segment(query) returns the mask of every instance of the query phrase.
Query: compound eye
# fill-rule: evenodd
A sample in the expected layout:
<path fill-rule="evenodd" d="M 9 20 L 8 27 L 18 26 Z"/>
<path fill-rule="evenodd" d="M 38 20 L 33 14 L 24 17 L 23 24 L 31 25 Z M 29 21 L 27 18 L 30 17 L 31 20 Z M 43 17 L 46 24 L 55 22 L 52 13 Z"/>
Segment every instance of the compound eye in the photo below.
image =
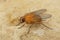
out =
<path fill-rule="evenodd" d="M 22 16 L 20 19 L 20 23 L 26 22 L 25 21 L 25 20 Z"/>

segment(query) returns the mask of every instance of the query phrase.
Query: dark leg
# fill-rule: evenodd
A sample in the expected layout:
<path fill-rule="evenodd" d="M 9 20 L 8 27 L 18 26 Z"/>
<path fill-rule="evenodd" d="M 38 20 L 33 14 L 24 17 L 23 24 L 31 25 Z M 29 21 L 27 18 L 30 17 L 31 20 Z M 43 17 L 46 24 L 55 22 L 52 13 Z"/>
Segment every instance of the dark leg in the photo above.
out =
<path fill-rule="evenodd" d="M 29 27 L 28 32 L 20 36 L 21 40 L 23 40 L 23 38 L 21 37 L 26 36 L 28 39 L 27 33 L 28 35 L 30 31 L 30 27 L 31 28 L 33 24 L 32 23 Z"/>
<path fill-rule="evenodd" d="M 33 24 L 31 24 L 28 30 L 27 34 L 29 34 L 30 30 L 30 28 L 31 28 Z"/>
<path fill-rule="evenodd" d="M 23 27 L 24 27 L 25 23 L 20 27 L 17 29 L 19 29 Z"/>
<path fill-rule="evenodd" d="M 29 27 L 28 31 L 25 35 L 28 39 L 27 33 L 28 35 L 33 24 L 32 23 Z"/>
<path fill-rule="evenodd" d="M 49 27 L 42 23 L 41 24 L 49 29 L 53 29 Z"/>

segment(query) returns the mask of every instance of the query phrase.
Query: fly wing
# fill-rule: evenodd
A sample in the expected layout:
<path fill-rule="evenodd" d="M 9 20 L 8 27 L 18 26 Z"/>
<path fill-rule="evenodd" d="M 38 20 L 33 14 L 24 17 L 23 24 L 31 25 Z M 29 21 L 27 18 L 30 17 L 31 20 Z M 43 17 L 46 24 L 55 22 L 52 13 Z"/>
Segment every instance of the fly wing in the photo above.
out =
<path fill-rule="evenodd" d="M 49 14 L 44 14 L 39 16 L 43 19 L 41 20 L 45 20 L 51 17 L 53 15 Z"/>
<path fill-rule="evenodd" d="M 37 15 L 41 15 L 39 16 L 43 19 L 41 20 L 46 20 L 46 19 L 51 17 L 51 15 L 49 14 L 43 14 L 48 10 L 46 9 L 42 9 L 32 12 L 36 14 Z"/>
<path fill-rule="evenodd" d="M 38 15 L 43 13 L 47 11 L 47 9 L 42 9 L 32 12 L 36 14 Z"/>

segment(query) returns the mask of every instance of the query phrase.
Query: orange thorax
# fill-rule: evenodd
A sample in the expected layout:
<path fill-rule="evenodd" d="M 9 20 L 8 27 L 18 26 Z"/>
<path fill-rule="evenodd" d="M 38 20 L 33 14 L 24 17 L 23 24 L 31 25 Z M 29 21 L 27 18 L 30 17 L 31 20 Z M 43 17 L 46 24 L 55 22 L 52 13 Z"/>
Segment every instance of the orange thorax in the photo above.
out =
<path fill-rule="evenodd" d="M 27 14 L 23 17 L 25 18 L 25 22 L 29 24 L 37 23 L 41 23 L 41 19 L 40 16 L 37 15 L 33 13 L 29 13 L 31 14 Z"/>

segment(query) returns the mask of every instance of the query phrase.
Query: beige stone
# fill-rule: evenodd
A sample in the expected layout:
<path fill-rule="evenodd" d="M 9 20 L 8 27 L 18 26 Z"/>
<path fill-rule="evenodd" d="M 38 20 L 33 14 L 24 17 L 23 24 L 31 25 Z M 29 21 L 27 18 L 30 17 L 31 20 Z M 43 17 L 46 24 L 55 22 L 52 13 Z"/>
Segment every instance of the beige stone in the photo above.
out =
<path fill-rule="evenodd" d="M 60 0 L 0 0 L 0 40 L 60 40 Z M 43 23 L 45 24 L 53 29 L 53 30 L 48 29 L 44 28 L 46 29 L 41 29 L 42 26 L 35 27 L 34 24 L 32 27 L 29 34 L 25 35 L 23 34 L 26 34 L 28 30 L 30 25 L 26 25 L 20 29 L 17 28 L 19 27 L 23 24 L 17 26 L 15 25 L 19 23 L 18 18 L 19 17 L 20 17 L 26 14 L 27 13 L 32 12 L 36 10 L 40 10 L 38 9 L 47 9 L 47 12 L 45 13 L 50 14 L 53 16 L 51 18 L 47 19 L 47 21 Z M 13 19 L 14 21 L 12 21 Z M 16 19 L 17 20 L 15 20 L 15 19 Z M 25 27 L 26 26 L 28 27 Z"/>

